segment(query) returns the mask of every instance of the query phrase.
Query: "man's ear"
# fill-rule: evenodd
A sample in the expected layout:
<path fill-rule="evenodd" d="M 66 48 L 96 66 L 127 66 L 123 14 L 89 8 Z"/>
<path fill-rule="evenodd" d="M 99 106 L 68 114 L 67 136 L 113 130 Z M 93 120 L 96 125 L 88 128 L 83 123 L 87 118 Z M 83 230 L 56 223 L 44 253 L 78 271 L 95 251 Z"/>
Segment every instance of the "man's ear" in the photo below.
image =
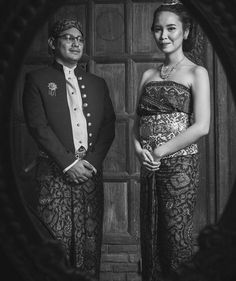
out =
<path fill-rule="evenodd" d="M 55 50 L 55 39 L 52 37 L 51 36 L 48 40 L 48 44 L 51 49 L 54 50 Z"/>

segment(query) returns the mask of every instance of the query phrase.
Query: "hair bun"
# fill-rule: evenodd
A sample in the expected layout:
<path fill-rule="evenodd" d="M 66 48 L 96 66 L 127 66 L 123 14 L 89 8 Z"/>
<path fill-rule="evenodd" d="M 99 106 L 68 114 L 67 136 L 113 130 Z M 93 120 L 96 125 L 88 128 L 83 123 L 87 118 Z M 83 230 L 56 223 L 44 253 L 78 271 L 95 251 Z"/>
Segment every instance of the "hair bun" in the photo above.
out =
<path fill-rule="evenodd" d="M 161 5 L 184 5 L 178 0 L 164 0 Z"/>

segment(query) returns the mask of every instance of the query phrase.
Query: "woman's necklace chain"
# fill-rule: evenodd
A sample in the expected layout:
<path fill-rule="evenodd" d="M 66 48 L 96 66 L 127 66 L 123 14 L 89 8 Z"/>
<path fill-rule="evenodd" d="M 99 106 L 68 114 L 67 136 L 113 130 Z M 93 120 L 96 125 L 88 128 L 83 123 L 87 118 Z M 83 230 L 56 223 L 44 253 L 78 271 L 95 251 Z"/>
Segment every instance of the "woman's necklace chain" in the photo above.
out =
<path fill-rule="evenodd" d="M 160 76 L 163 80 L 167 80 L 172 72 L 173 72 L 174 69 L 176 69 L 176 67 L 186 58 L 184 57 L 179 61 L 170 68 L 170 67 L 171 66 L 164 66 L 164 62 L 161 66 L 160 71 Z M 170 69 L 169 71 L 169 67 Z"/>

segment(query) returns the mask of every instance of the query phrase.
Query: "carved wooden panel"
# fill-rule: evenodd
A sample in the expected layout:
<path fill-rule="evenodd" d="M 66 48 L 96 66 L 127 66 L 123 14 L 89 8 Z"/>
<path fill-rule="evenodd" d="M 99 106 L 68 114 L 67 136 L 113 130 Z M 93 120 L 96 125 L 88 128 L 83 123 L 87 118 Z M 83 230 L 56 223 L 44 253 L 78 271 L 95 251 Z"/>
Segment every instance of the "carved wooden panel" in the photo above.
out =
<path fill-rule="evenodd" d="M 207 39 L 206 43 L 205 56 L 204 61 L 207 68 L 210 80 L 211 96 L 211 111 L 210 130 L 208 136 L 204 138 L 205 149 L 201 147 L 201 141 L 200 144 L 200 151 L 204 151 L 201 155 L 203 159 L 201 159 L 201 181 L 205 180 L 204 188 L 207 190 L 207 213 L 206 218 L 208 223 L 214 223 L 216 218 L 215 215 L 216 209 L 217 207 L 215 202 L 216 198 L 216 172 L 217 174 L 216 165 L 216 133 L 217 123 L 215 122 L 215 118 L 217 114 L 215 109 L 216 95 L 214 86 L 216 82 L 215 79 L 215 71 L 214 67 L 215 63 L 215 56 L 213 47 Z"/>
<path fill-rule="evenodd" d="M 207 41 L 205 42 L 206 46 L 204 53 L 199 46 L 199 52 L 204 54 L 203 60 L 205 67 L 207 67 L 209 75 L 211 86 L 211 117 L 210 130 L 208 136 L 204 137 L 198 141 L 199 148 L 200 164 L 200 180 L 198 194 L 196 209 L 194 217 L 194 232 L 196 237 L 201 229 L 207 224 L 215 220 L 215 180 L 215 132 L 214 117 L 215 113 L 214 102 L 215 97 L 214 88 L 214 59 L 213 50 L 211 44 Z"/>
<path fill-rule="evenodd" d="M 216 156 L 217 166 L 217 188 L 217 217 L 219 217 L 222 213 L 231 191 L 230 181 L 230 177 L 225 175 L 230 175 L 230 156 L 231 152 L 230 137 L 230 131 L 233 129 L 228 126 L 230 125 L 229 120 L 234 116 L 229 116 L 229 111 L 228 109 L 232 100 L 228 96 L 228 85 L 226 76 L 224 71 L 222 65 L 218 59 L 216 60 L 215 77 L 217 82 L 215 86 L 216 88 L 216 99 L 217 97 L 216 110 L 217 115 L 216 120 L 216 136 L 217 152 Z M 225 188 L 219 188 L 223 186 Z"/>
<path fill-rule="evenodd" d="M 95 73 L 105 79 L 107 83 L 112 101 L 114 106 L 115 112 L 118 114 L 123 114 L 127 111 L 126 106 L 126 75 L 127 75 L 126 71 L 126 67 L 125 63 L 106 63 L 100 64 L 102 63 L 97 63 L 95 67 Z"/>
<path fill-rule="evenodd" d="M 111 183 L 105 183 L 105 201 L 104 201 L 106 208 L 105 207 L 104 222 L 104 233 L 108 234 L 111 233 L 117 234 L 122 233 L 126 234 L 128 231 L 128 191 L 127 182 L 121 182 L 113 183 L 109 182 Z"/>
<path fill-rule="evenodd" d="M 138 180 L 131 180 L 130 183 L 130 214 L 129 219 L 131 228 L 130 231 L 135 238 L 140 238 L 140 222 L 139 224 L 140 219 L 139 214 L 140 216 L 140 207 L 139 209 L 140 203 L 140 185 Z"/>
<path fill-rule="evenodd" d="M 128 136 L 127 126 L 127 122 L 122 121 L 118 120 L 116 123 L 116 137 L 112 145 L 104 162 L 104 174 L 105 172 L 108 177 L 113 177 L 117 178 L 118 176 L 123 177 L 127 176 L 128 171 L 127 170 L 127 146 L 126 144 Z M 109 173 L 113 173 L 110 176 Z"/>
<path fill-rule="evenodd" d="M 125 46 L 124 17 L 124 5 L 121 3 L 117 4 L 99 4 L 95 5 L 95 18 L 94 22 L 95 26 L 94 28 L 95 32 L 94 34 L 95 40 L 95 45 L 94 49 L 96 55 L 105 55 L 113 53 L 123 53 L 125 50 Z"/>
<path fill-rule="evenodd" d="M 104 225 L 103 229 L 104 233 L 104 243 L 109 245 L 110 244 L 137 244 L 139 237 L 139 185 L 136 180 L 132 180 L 122 181 L 120 180 L 115 182 L 105 181 L 104 185 L 105 197 Z"/>
<path fill-rule="evenodd" d="M 232 187 L 235 181 L 235 173 L 236 161 L 236 157 L 234 157 L 236 154 L 236 141 L 235 143 L 236 137 L 236 128 L 235 124 L 236 116 L 236 106 L 233 99 L 233 94 L 231 89 L 228 84 L 228 109 L 229 135 L 229 147 L 230 147 L 229 151 L 229 155 L 230 165 L 229 169 L 230 186 Z M 226 201 L 225 204 L 227 203 Z"/>
<path fill-rule="evenodd" d="M 157 0 L 157 3 L 148 3 L 148 4 L 143 1 L 144 2 L 138 3 L 134 3 L 133 6 L 133 25 L 132 23 L 133 30 L 132 45 L 133 53 L 156 53 L 161 56 L 163 56 L 157 48 L 152 34 L 151 29 L 153 14 L 154 11 L 159 5 Z"/>
<path fill-rule="evenodd" d="M 131 175 L 136 177 L 139 178 L 140 164 L 138 159 L 135 153 L 135 151 L 133 141 L 131 137 L 130 139 L 126 141 L 129 143 L 130 150 L 129 151 L 129 156 L 130 162 L 129 160 L 130 166 L 130 171 Z M 129 128 L 130 134 L 131 134 L 133 126 L 133 120 L 134 119 L 130 120 L 129 124 L 130 130 Z"/>

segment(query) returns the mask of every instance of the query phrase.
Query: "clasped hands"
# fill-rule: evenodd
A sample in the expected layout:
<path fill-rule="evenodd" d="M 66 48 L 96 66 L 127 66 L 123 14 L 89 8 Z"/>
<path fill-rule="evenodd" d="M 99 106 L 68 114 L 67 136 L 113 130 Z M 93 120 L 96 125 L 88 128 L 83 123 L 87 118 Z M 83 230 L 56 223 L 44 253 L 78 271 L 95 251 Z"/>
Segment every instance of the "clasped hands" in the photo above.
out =
<path fill-rule="evenodd" d="M 93 166 L 89 163 L 88 162 L 81 159 L 82 160 L 77 161 L 67 172 L 68 175 L 72 182 L 79 183 L 83 183 L 87 181 L 89 179 L 93 177 Z"/>
<path fill-rule="evenodd" d="M 159 170 L 159 168 L 161 164 L 161 157 L 158 157 L 154 152 L 150 152 L 150 151 L 146 149 L 142 149 L 138 154 L 141 165 L 145 167 L 147 170 L 151 171 L 155 171 Z"/>

